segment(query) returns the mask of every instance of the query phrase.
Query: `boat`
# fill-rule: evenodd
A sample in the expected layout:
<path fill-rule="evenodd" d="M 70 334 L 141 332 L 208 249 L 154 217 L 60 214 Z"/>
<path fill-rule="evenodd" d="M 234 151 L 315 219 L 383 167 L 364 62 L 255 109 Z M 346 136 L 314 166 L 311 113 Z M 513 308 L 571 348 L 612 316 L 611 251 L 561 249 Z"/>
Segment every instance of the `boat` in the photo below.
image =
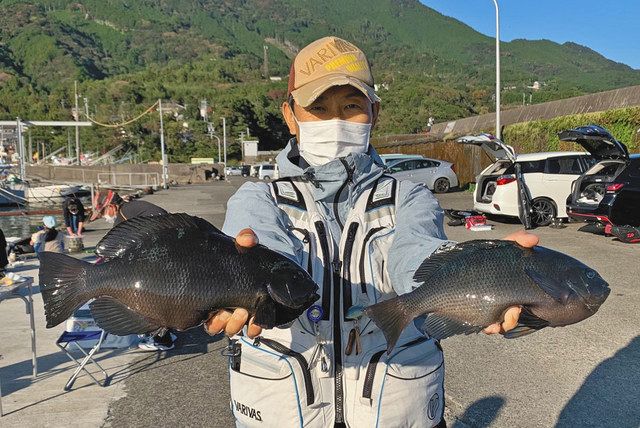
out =
<path fill-rule="evenodd" d="M 30 202 L 36 202 L 57 201 L 65 199 L 67 197 L 72 196 L 81 197 L 90 195 L 90 188 L 86 186 L 76 185 L 47 185 L 45 186 L 37 186 L 33 187 L 29 186 L 26 195 L 26 199 Z"/>

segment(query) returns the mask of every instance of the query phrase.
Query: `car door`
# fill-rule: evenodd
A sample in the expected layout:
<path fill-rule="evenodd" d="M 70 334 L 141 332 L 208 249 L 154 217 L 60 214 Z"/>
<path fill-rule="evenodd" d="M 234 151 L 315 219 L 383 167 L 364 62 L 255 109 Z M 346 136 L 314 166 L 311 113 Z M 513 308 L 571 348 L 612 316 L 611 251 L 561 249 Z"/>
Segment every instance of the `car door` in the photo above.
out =
<path fill-rule="evenodd" d="M 536 192 L 534 198 L 540 196 L 544 196 L 553 200 L 558 210 L 557 215 L 560 217 L 566 217 L 566 201 L 571 192 L 572 183 L 581 175 L 584 169 L 584 165 L 581 161 L 579 155 L 573 155 L 569 156 L 551 157 L 546 159 L 543 177 L 544 190 Z"/>
<path fill-rule="evenodd" d="M 431 160 L 414 160 L 414 169 L 411 169 L 410 180 L 417 183 L 422 183 L 426 184 L 429 189 L 433 189 L 433 183 L 437 177 L 436 175 L 438 164 Z"/>

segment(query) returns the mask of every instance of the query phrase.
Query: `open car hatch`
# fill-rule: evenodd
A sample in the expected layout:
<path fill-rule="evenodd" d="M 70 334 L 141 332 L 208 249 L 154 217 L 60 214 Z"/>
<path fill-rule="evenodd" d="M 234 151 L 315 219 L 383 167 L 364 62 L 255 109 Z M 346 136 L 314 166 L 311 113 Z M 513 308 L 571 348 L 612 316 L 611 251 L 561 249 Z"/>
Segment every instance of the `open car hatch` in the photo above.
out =
<path fill-rule="evenodd" d="M 470 144 L 482 147 L 482 148 L 494 161 L 499 160 L 508 160 L 515 163 L 516 157 L 513 147 L 505 144 L 494 136 L 490 134 L 484 133 L 477 135 L 471 135 L 459 138 L 456 142 L 463 144 Z"/>
<path fill-rule="evenodd" d="M 629 158 L 629 154 L 627 148 L 624 144 L 617 140 L 605 129 L 596 125 L 589 125 L 559 132 L 559 139 L 563 141 L 573 142 L 579 144 L 595 158 L 598 160 L 609 159 L 620 159 L 625 160 Z"/>

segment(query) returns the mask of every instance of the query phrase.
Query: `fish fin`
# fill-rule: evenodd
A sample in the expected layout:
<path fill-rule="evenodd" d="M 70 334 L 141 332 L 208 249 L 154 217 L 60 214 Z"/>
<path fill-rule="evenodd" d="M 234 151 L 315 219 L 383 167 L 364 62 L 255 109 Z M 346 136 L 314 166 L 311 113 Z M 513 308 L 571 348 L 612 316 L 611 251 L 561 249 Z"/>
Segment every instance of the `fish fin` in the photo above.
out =
<path fill-rule="evenodd" d="M 503 334 L 504 337 L 508 339 L 513 339 L 528 335 L 535 332 L 540 329 L 533 328 L 519 323 L 516 327 Z"/>
<path fill-rule="evenodd" d="M 401 295 L 400 296 L 375 304 L 364 309 L 365 314 L 381 329 L 387 342 L 387 355 L 391 352 L 405 327 L 413 320 L 414 316 L 408 313 L 404 300 Z"/>
<path fill-rule="evenodd" d="M 462 256 L 467 257 L 471 252 L 480 251 L 506 246 L 514 246 L 514 242 L 501 240 L 474 240 L 452 245 L 447 244 L 443 246 L 424 260 L 415 272 L 413 279 L 417 282 L 425 282 L 439 269 L 443 266 Z"/>
<path fill-rule="evenodd" d="M 555 278 L 546 276 L 540 273 L 530 266 L 524 268 L 525 272 L 544 292 L 563 305 L 567 302 L 570 292 L 568 288 Z"/>
<path fill-rule="evenodd" d="M 46 327 L 51 328 L 70 318 L 75 310 L 88 300 L 86 284 L 86 270 L 92 264 L 61 253 L 47 252 L 42 252 L 37 255 L 40 261 L 39 274 L 39 281 L 44 304 L 45 314 L 47 322 Z"/>
<path fill-rule="evenodd" d="M 459 334 L 465 334 L 467 335 L 480 332 L 485 326 L 469 325 L 459 320 L 436 313 L 431 313 L 428 316 L 421 329 L 426 332 L 431 337 L 437 340 L 441 340 Z"/>
<path fill-rule="evenodd" d="M 96 246 L 96 254 L 106 259 L 123 257 L 134 251 L 138 251 L 146 242 L 153 242 L 160 236 L 166 236 L 177 235 L 186 239 L 201 239 L 205 236 L 216 235 L 225 235 L 206 220 L 183 213 L 135 217 L 119 224 L 109 231 Z"/>
<path fill-rule="evenodd" d="M 253 323 L 267 329 L 272 328 L 276 325 L 276 314 L 275 305 L 270 302 L 268 298 L 263 298 L 257 306 L 255 314 L 253 319 Z"/>
<path fill-rule="evenodd" d="M 131 334 L 143 334 L 158 330 L 161 326 L 136 312 L 114 298 L 110 297 L 101 297 L 90 304 L 91 312 L 98 326 L 109 333 L 116 335 L 123 336 Z"/>
<path fill-rule="evenodd" d="M 508 339 L 516 338 L 533 333 L 550 325 L 549 322 L 534 315 L 528 307 L 523 307 L 518 320 L 518 325 L 513 329 L 506 332 L 503 336 Z"/>

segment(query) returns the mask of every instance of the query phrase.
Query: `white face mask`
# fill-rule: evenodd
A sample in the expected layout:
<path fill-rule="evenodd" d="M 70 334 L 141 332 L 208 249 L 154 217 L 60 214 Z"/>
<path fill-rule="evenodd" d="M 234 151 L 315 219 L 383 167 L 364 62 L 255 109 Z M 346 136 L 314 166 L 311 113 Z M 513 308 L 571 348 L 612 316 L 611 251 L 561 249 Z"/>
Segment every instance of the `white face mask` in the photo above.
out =
<path fill-rule="evenodd" d="M 304 122 L 300 122 L 296 119 L 299 129 L 298 141 L 300 154 L 311 166 L 318 166 L 323 165 L 337 158 L 346 156 L 351 153 L 366 153 L 369 146 L 369 139 L 372 125 L 352 122 L 338 119 Z"/>
<path fill-rule="evenodd" d="M 103 217 L 106 222 L 110 224 L 114 224 L 116 219 L 116 216 L 114 216 L 104 215 Z"/>

